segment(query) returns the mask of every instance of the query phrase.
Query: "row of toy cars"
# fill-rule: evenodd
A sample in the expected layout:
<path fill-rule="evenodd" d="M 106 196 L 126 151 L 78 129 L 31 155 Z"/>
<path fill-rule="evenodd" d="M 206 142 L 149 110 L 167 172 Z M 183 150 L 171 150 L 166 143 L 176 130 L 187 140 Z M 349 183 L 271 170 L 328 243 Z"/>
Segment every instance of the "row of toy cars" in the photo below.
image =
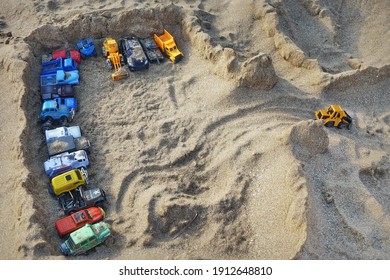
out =
<path fill-rule="evenodd" d="M 103 43 L 102 50 L 103 57 L 106 57 L 106 63 L 108 67 L 115 70 L 112 76 L 112 80 L 118 80 L 128 76 L 128 72 L 121 67 L 125 63 L 131 71 L 136 71 L 146 69 L 148 69 L 150 63 L 160 63 L 164 58 L 164 54 L 168 56 L 173 63 L 179 62 L 184 56 L 182 52 L 177 47 L 173 37 L 169 32 L 164 29 L 164 33 L 160 36 L 155 33 L 153 38 L 149 38 L 125 37 L 120 39 L 119 44 L 112 38 L 106 38 Z"/>
<path fill-rule="evenodd" d="M 44 162 L 44 170 L 50 181 L 49 193 L 57 199 L 66 216 L 56 221 L 55 227 L 60 237 L 64 238 L 68 237 L 60 246 L 60 251 L 65 255 L 76 255 L 81 254 L 102 243 L 110 236 L 110 230 L 107 224 L 101 221 L 105 215 L 103 208 L 106 198 L 104 190 L 100 188 L 88 188 L 88 169 L 89 163 L 87 152 L 90 146 L 89 142 L 82 134 L 79 126 L 67 126 L 66 124 L 73 120 L 74 113 L 77 109 L 77 102 L 74 94 L 73 85 L 79 84 L 78 64 L 81 60 L 80 56 L 84 58 L 95 54 L 86 43 L 79 46 L 85 47 L 91 51 L 89 55 L 80 55 L 79 51 L 75 50 L 68 51 L 62 50 L 42 57 L 41 88 L 41 94 L 43 102 L 40 118 L 43 122 L 42 129 L 45 134 L 45 139 L 50 159 Z"/>

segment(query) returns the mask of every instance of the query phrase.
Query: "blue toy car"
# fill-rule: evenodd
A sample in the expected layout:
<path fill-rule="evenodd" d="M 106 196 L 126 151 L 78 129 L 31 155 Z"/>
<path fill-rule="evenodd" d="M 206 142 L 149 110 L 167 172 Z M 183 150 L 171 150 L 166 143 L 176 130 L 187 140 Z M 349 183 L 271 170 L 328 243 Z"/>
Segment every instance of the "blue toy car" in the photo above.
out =
<path fill-rule="evenodd" d="M 77 62 L 70 58 L 65 59 L 61 58 L 57 58 L 57 59 L 51 61 L 43 62 L 42 65 L 42 73 L 40 74 L 50 74 L 55 73 L 60 70 L 69 71 L 73 71 L 78 69 L 77 66 Z"/>
<path fill-rule="evenodd" d="M 146 56 L 138 39 L 134 37 L 129 37 L 131 38 L 125 38 L 120 40 L 120 44 L 121 50 L 128 66 L 131 71 L 135 71 L 149 68 L 149 62 Z"/>
<path fill-rule="evenodd" d="M 77 47 L 79 50 L 82 58 L 84 59 L 87 57 L 95 56 L 96 58 L 97 54 L 96 49 L 94 45 L 93 40 L 92 38 L 88 38 L 80 41 L 77 43 Z"/>
<path fill-rule="evenodd" d="M 77 102 L 76 98 L 72 97 L 67 97 L 65 98 L 57 98 L 53 99 L 60 105 L 63 105 L 67 106 L 70 111 L 77 111 Z"/>
<path fill-rule="evenodd" d="M 41 87 L 47 86 L 62 85 L 70 85 L 79 84 L 79 74 L 78 70 L 68 71 L 58 70 L 56 73 L 41 75 L 40 79 L 40 83 Z"/>
<path fill-rule="evenodd" d="M 42 109 L 40 116 L 40 120 L 45 122 L 50 121 L 59 121 L 63 123 L 66 121 L 69 121 L 73 119 L 73 116 L 74 112 L 69 110 L 69 109 L 66 105 L 57 103 L 57 101 L 55 100 L 47 100 L 43 102 Z"/>

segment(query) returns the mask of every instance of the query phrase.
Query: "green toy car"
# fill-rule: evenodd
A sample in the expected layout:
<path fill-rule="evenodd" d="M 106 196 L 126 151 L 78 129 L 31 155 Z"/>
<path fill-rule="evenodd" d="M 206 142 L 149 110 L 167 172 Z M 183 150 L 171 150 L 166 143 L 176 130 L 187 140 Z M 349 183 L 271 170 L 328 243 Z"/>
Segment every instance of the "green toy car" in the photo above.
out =
<path fill-rule="evenodd" d="M 100 222 L 95 224 L 87 224 L 81 228 L 71 233 L 69 238 L 65 242 L 60 245 L 60 250 L 62 254 L 66 256 L 73 255 L 73 256 L 83 254 L 89 250 L 101 244 L 109 237 L 111 233 L 108 225 L 104 222 Z"/>

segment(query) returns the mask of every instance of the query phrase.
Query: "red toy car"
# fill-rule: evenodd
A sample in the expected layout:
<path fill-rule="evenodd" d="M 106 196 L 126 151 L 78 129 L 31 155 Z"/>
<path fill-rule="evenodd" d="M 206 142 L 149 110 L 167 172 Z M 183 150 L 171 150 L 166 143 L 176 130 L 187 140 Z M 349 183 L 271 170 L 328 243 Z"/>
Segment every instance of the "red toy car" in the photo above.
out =
<path fill-rule="evenodd" d="M 105 213 L 103 209 L 99 207 L 92 207 L 76 212 L 66 217 L 62 218 L 55 223 L 55 226 L 60 237 L 63 237 L 79 228 L 83 227 L 86 224 L 92 224 L 97 222 L 101 220 L 105 217 Z"/>
<path fill-rule="evenodd" d="M 64 58 L 62 59 L 71 58 L 78 63 L 82 62 L 81 61 L 81 56 L 79 51 L 77 50 L 59 50 L 55 51 L 50 54 L 46 54 L 42 55 L 42 62 L 45 62 L 57 59 L 58 58 Z"/>

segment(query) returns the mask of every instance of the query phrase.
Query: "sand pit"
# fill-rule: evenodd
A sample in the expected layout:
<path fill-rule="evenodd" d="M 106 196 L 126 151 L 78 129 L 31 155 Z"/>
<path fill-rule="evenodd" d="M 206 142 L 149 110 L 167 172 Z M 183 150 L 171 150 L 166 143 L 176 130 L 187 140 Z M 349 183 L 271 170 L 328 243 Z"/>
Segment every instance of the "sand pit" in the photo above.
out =
<path fill-rule="evenodd" d="M 42 165 L 48 157 L 38 118 L 41 104 L 39 82 L 41 55 L 59 48 L 72 48 L 80 38 L 93 37 L 99 49 L 105 37 L 119 38 L 130 35 L 145 37 L 166 29 L 172 32 L 185 59 L 176 65 L 168 61 L 152 65 L 147 71 L 131 72 L 127 79 L 112 81 L 101 54 L 80 62 L 80 84 L 74 88 L 79 107 L 74 120 L 91 143 L 89 176 L 90 186 L 103 188 L 108 196 L 106 221 L 114 232 L 110 242 L 75 259 L 388 259 L 390 250 L 388 239 L 390 227 L 387 195 L 390 123 L 388 89 L 390 84 L 386 40 L 368 32 L 376 23 L 383 34 L 388 28 L 385 1 L 373 1 L 372 7 L 363 1 L 250 1 L 196 1 L 177 1 L 173 4 L 143 1 L 124 1 L 112 3 L 104 1 L 16 1 L 4 7 L 0 20 L 0 40 L 1 105 L 2 137 L 0 154 L 3 173 L 0 177 L 3 184 L 0 199 L 4 209 L 0 223 L 9 234 L 0 243 L 1 259 L 64 259 L 57 248 L 61 241 L 54 229 L 54 222 L 64 215 L 57 202 L 47 192 L 48 181 Z M 314 120 L 314 112 L 332 103 L 340 103 L 355 120 L 351 130 L 331 129 Z M 363 41 L 376 42 L 376 52 L 369 52 Z"/>

